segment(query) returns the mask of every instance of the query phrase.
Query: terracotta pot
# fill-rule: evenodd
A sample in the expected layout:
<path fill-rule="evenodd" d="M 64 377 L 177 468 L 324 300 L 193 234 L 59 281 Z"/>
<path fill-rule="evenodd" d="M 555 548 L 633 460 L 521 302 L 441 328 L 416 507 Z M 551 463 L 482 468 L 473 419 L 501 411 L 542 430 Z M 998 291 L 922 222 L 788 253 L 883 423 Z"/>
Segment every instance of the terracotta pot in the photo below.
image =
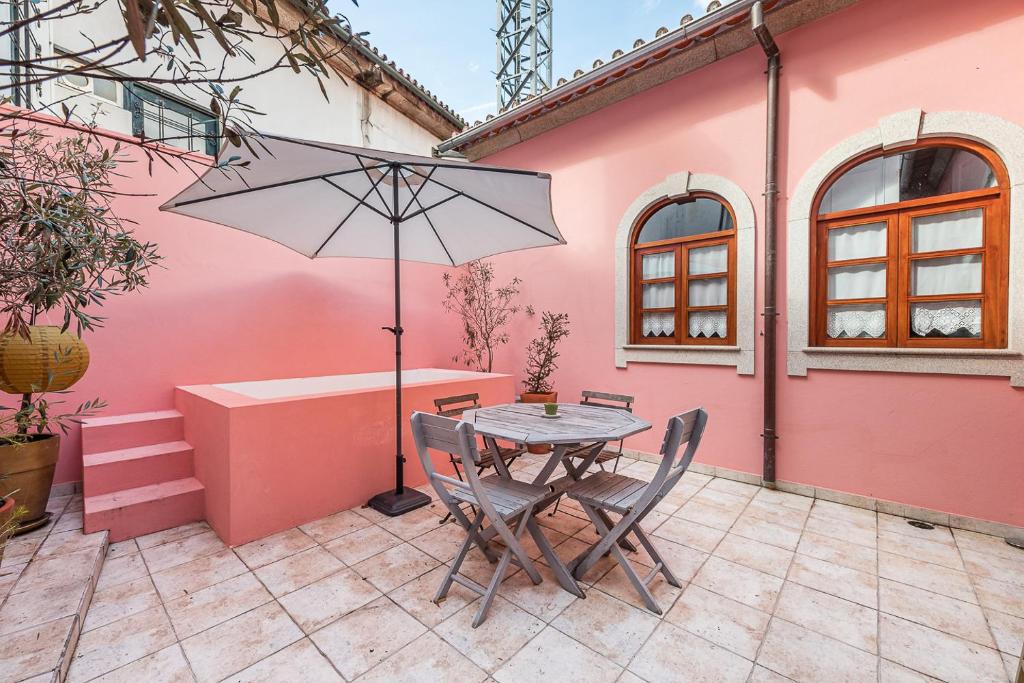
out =
<path fill-rule="evenodd" d="M 20 521 L 18 533 L 35 528 L 44 524 L 47 516 L 46 508 L 59 454 L 60 436 L 50 434 L 31 436 L 29 441 L 21 444 L 0 446 L 0 471 L 8 476 L 0 482 L 0 494 L 17 491 L 19 505 L 26 507 L 25 517 Z"/>
<path fill-rule="evenodd" d="M 523 392 L 521 395 L 521 402 L 526 403 L 557 403 L 557 392 L 542 393 L 534 392 Z M 550 452 L 552 447 L 551 444 L 527 444 L 527 451 L 532 454 L 546 454 Z"/>
<path fill-rule="evenodd" d="M 81 379 L 89 365 L 90 355 L 84 341 L 70 331 L 63 331 L 57 326 L 34 325 L 29 328 L 30 339 L 11 333 L 0 335 L 0 391 L 13 394 L 36 393 L 63 391 Z"/>
<path fill-rule="evenodd" d="M 6 526 L 7 521 L 14 511 L 15 501 L 12 497 L 6 497 L 0 508 L 0 529 Z M 3 537 L 0 537 L 0 564 L 2 564 L 4 551 L 7 539 Z"/>

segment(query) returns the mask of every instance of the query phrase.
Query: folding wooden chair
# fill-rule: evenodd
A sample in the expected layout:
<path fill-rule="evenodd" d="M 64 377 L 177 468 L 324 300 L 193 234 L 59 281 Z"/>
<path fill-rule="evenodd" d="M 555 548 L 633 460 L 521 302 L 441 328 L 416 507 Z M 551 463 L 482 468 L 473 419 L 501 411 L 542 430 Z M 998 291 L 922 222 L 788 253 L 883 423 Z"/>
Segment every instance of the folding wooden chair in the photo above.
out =
<path fill-rule="evenodd" d="M 482 457 L 477 447 L 477 439 L 471 424 L 416 411 L 412 418 L 412 429 L 419 457 L 433 487 L 452 515 L 467 532 L 467 537 L 453 561 L 432 601 L 439 603 L 445 599 L 454 581 L 482 596 L 481 604 L 472 623 L 474 628 L 483 622 L 511 561 L 522 567 L 536 586 L 542 579 L 520 541 L 527 528 L 546 555 L 550 549 L 531 516 L 536 505 L 550 494 L 551 489 L 493 475 L 480 479 L 478 470 Z M 494 555 L 480 531 L 486 520 L 505 546 L 492 578 L 486 587 L 459 573 L 466 556 L 475 543 L 493 563 Z M 465 480 L 441 475 L 434 468 L 428 449 L 455 454 L 471 466 L 465 468 Z M 459 503 L 469 503 L 475 512 L 474 520 L 469 520 Z"/>
<path fill-rule="evenodd" d="M 481 408 L 478 392 L 467 394 L 434 399 L 437 415 L 453 418 L 461 418 L 464 411 Z M 480 452 L 480 464 L 478 468 L 478 475 L 488 468 L 494 467 L 494 460 L 496 455 L 501 458 L 507 469 L 526 449 L 522 447 L 509 447 L 499 446 L 497 455 L 491 449 L 487 448 Z M 453 453 L 449 453 L 450 460 L 456 475 L 459 479 L 465 481 L 460 470 L 465 465 L 459 456 Z M 444 525 L 451 517 L 450 513 L 438 522 Z"/>
<path fill-rule="evenodd" d="M 598 472 L 572 485 L 565 494 L 578 501 L 594 524 L 601 538 L 599 542 L 573 560 L 569 567 L 576 579 L 580 579 L 609 551 L 622 568 L 648 608 L 658 614 L 663 613 L 647 586 L 660 572 L 671 586 L 681 586 L 640 525 L 643 519 L 677 484 L 690 464 L 699 445 L 707 419 L 707 413 L 699 408 L 670 418 L 661 450 L 662 461 L 653 479 L 649 482 L 605 471 Z M 631 532 L 635 534 L 654 562 L 654 567 L 646 577 L 640 578 L 622 553 L 617 542 Z M 610 530 L 599 514 L 599 510 L 617 513 L 622 517 Z M 682 443 L 688 444 L 681 457 L 676 461 L 677 452 Z"/>

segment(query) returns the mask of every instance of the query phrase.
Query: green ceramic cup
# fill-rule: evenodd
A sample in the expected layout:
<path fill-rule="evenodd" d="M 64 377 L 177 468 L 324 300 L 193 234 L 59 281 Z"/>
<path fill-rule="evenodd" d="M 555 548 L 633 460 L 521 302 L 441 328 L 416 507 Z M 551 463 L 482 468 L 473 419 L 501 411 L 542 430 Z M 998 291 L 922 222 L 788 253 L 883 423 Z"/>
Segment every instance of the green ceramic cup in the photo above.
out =
<path fill-rule="evenodd" d="M 558 403 L 544 403 L 545 414 L 549 416 L 553 416 L 557 415 Z"/>

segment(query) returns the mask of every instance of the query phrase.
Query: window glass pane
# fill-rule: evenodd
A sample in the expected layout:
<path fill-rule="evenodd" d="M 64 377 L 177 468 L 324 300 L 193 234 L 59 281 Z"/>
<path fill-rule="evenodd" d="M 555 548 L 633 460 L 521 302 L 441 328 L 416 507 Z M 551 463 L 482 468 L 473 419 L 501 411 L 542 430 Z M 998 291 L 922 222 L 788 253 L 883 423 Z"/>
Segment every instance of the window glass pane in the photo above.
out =
<path fill-rule="evenodd" d="M 828 271 L 828 299 L 848 299 L 886 297 L 886 265 L 880 263 L 855 266 L 832 267 Z"/>
<path fill-rule="evenodd" d="M 914 253 L 981 247 L 983 243 L 983 209 L 972 209 L 917 217 L 913 218 L 913 248 Z"/>
<path fill-rule="evenodd" d="M 982 321 L 981 303 L 977 301 L 952 301 L 948 302 L 924 302 L 911 304 L 911 336 L 916 337 L 949 338 L 980 338 Z"/>
<path fill-rule="evenodd" d="M 733 228 L 732 218 L 725 206 L 715 200 L 707 198 L 696 199 L 667 205 L 659 209 L 646 220 L 637 239 L 639 244 L 700 234 L 729 230 Z"/>
<path fill-rule="evenodd" d="M 688 305 L 692 307 L 703 306 L 712 306 L 727 305 L 727 277 L 710 279 L 690 280 L 688 284 Z"/>
<path fill-rule="evenodd" d="M 688 249 L 688 275 L 700 275 L 727 272 L 728 268 L 728 245 L 723 244 L 706 247 Z"/>
<path fill-rule="evenodd" d="M 835 181 L 822 199 L 819 213 L 828 213 L 985 188 L 996 186 L 995 176 L 985 160 L 971 151 L 953 147 L 922 147 L 905 152 L 871 159 L 852 168 Z"/>
<path fill-rule="evenodd" d="M 675 313 L 643 313 L 641 320 L 641 328 L 642 336 L 646 338 L 671 337 L 674 335 Z"/>
<path fill-rule="evenodd" d="M 93 78 L 93 91 L 95 95 L 110 101 L 117 102 L 117 86 L 115 82 L 101 78 Z"/>
<path fill-rule="evenodd" d="M 643 285 L 642 300 L 642 308 L 667 308 L 674 307 L 675 303 L 675 284 L 670 282 L 668 283 L 663 283 Z"/>
<path fill-rule="evenodd" d="M 727 334 L 727 311 L 696 311 L 688 314 L 688 337 L 693 338 L 725 338 Z"/>
<path fill-rule="evenodd" d="M 645 254 L 642 258 L 642 280 L 655 279 L 674 276 L 675 256 L 675 252 L 670 251 L 652 254 Z"/>
<path fill-rule="evenodd" d="M 887 223 L 883 222 L 837 228 L 828 230 L 828 261 L 834 261 L 876 257 L 881 257 L 887 255 Z"/>
<path fill-rule="evenodd" d="M 886 308 L 884 304 L 871 304 L 867 305 L 842 305 L 828 306 L 827 313 L 826 329 L 828 337 L 833 339 L 846 338 L 881 338 L 886 336 Z"/>
<path fill-rule="evenodd" d="M 911 267 L 911 295 L 922 295 L 981 293 L 982 259 L 980 253 L 971 255 L 947 257 L 913 261 Z"/>

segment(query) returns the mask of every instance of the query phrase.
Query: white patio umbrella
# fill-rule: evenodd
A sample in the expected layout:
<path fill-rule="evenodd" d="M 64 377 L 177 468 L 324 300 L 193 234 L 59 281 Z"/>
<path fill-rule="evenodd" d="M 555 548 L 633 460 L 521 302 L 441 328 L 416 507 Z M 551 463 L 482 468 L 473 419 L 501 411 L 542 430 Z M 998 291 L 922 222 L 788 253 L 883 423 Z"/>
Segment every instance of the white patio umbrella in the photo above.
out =
<path fill-rule="evenodd" d="M 160 208 L 217 223 L 271 239 L 309 257 L 361 257 L 394 259 L 394 326 L 385 328 L 395 336 L 396 428 L 396 489 L 375 495 L 368 504 L 386 515 L 399 515 L 429 503 L 429 497 L 403 485 L 401 358 L 401 259 L 455 266 L 494 254 L 536 247 L 566 244 L 552 217 L 548 174 L 260 134 L 252 143 L 255 153 L 244 147 L 223 149 L 221 158 L 236 156 L 232 164 L 248 162 L 247 169 L 213 168 Z"/>

